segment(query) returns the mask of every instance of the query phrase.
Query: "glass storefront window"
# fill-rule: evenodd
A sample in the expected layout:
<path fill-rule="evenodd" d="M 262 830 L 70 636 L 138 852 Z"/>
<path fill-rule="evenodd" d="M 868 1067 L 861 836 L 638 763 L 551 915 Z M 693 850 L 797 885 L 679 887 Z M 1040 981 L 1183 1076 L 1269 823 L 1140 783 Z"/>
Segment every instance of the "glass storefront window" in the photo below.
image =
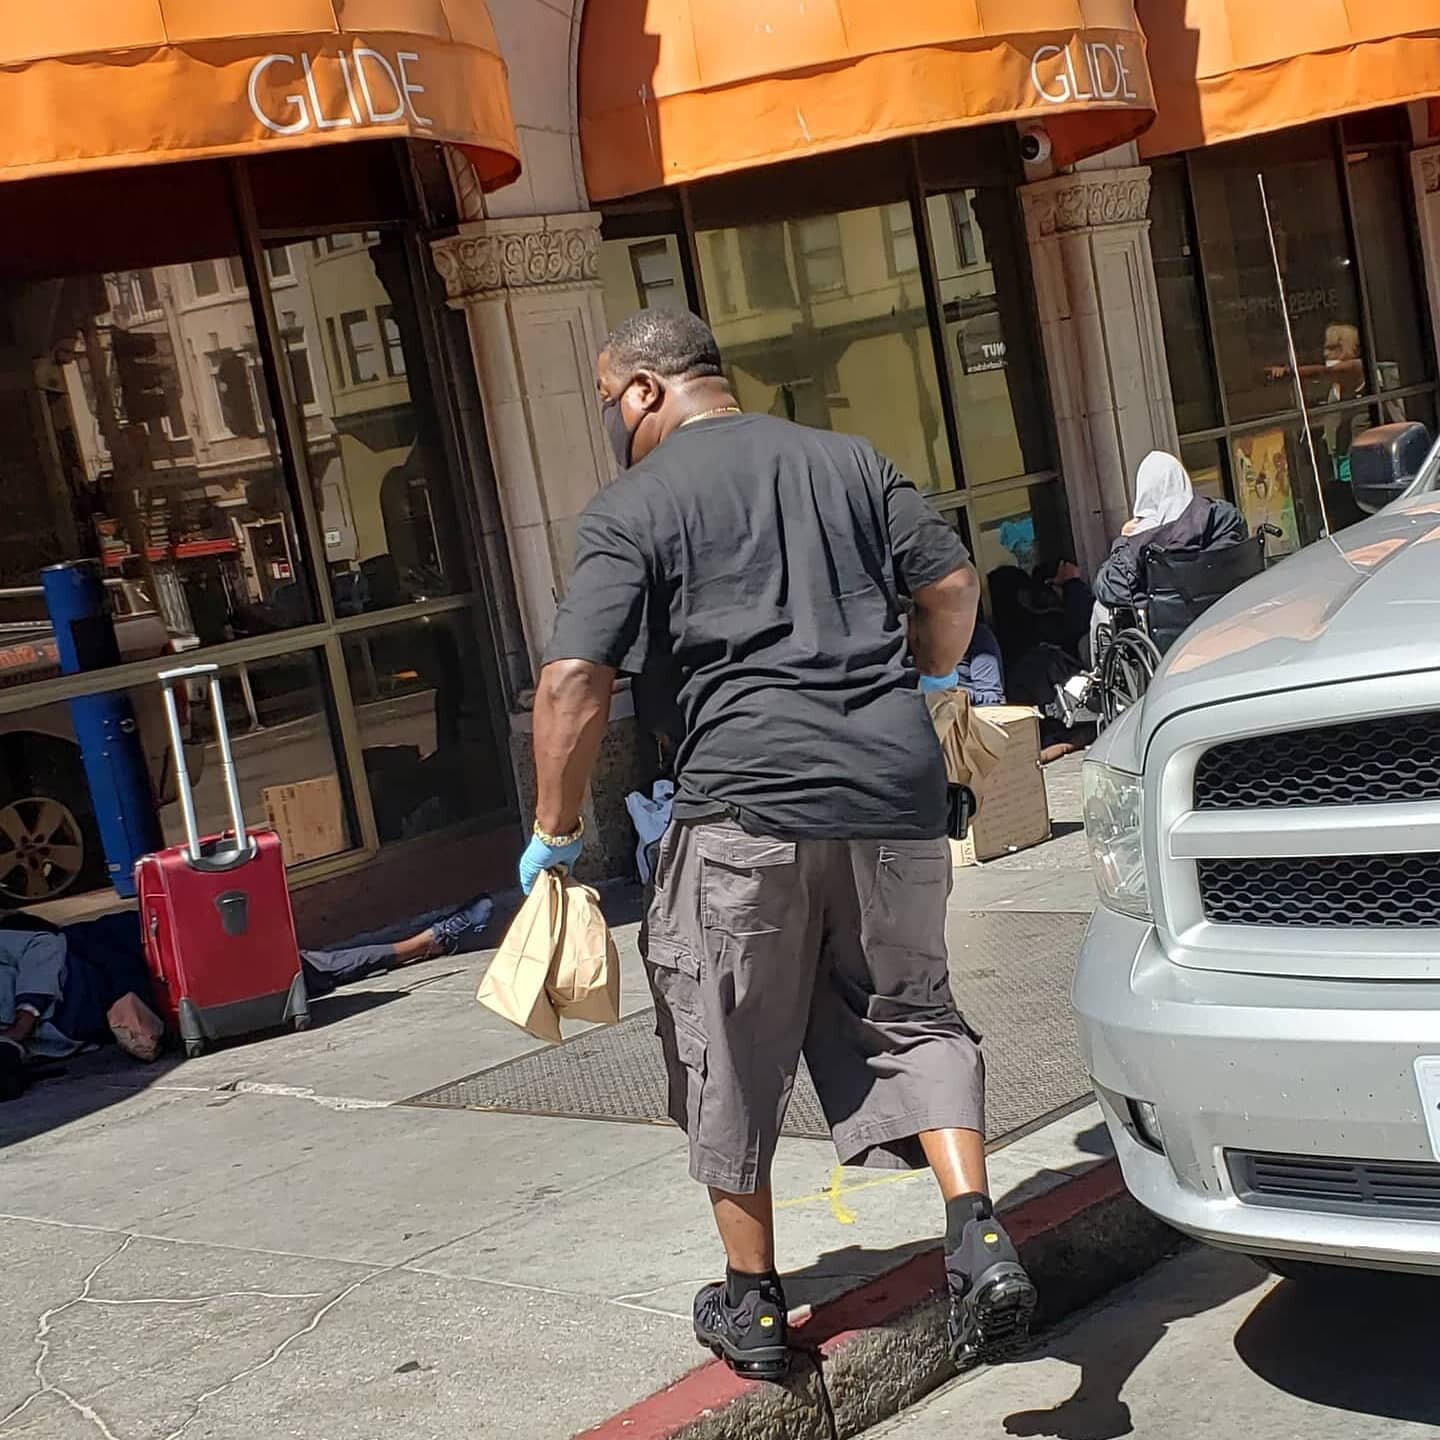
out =
<path fill-rule="evenodd" d="M 1195 493 L 1217 500 L 1229 499 L 1225 471 L 1225 446 L 1223 441 L 1214 438 L 1189 441 L 1182 441 L 1179 457 L 1189 473 Z"/>
<path fill-rule="evenodd" d="M 994 491 L 971 492 L 967 506 L 969 535 L 976 567 L 987 583 L 997 569 L 1016 567 L 1031 575 L 1044 561 L 1069 558 L 1060 486 L 1054 481 L 1045 481 L 1029 486 L 1006 486 Z"/>
<path fill-rule="evenodd" d="M 314 860 L 349 849 L 356 841 L 339 774 L 322 660 L 316 651 L 304 651 L 294 655 L 246 662 L 222 669 L 221 689 L 247 824 L 264 824 L 268 814 L 278 809 L 280 788 L 314 781 L 305 806 L 313 822 L 304 853 L 287 852 L 287 863 Z M 214 724 L 207 687 L 196 685 L 190 697 L 187 757 L 201 833 L 218 833 L 228 827 L 228 813 L 214 741 Z M 157 684 L 132 691 L 142 732 L 163 737 L 164 725 Z M 164 802 L 159 811 L 167 844 L 182 843 L 183 827 L 178 805 Z M 161 771 L 159 796 L 173 799 L 174 782 Z"/>
<path fill-rule="evenodd" d="M 1199 257 L 1188 208 L 1186 177 L 1183 163 L 1157 163 L 1152 170 L 1150 237 L 1166 346 L 1167 362 L 1178 427 L 1182 434 L 1215 426 L 1220 420 L 1208 332 L 1200 286 Z"/>
<path fill-rule="evenodd" d="M 1035 349 L 1026 288 L 1014 261 L 1015 243 L 1009 197 L 1000 191 L 965 189 L 927 198 L 927 207 L 937 275 L 965 482 L 969 486 L 1049 469 L 1051 459 L 1042 388 L 1034 358 Z"/>
<path fill-rule="evenodd" d="M 183 650 L 314 621 L 261 364 L 251 299 L 240 260 L 232 255 L 175 264 L 53 278 L 0 280 L 0 486 L 6 497 L 6 522 L 0 535 L 0 588 L 33 592 L 43 566 L 74 559 L 100 558 L 108 577 L 146 595 L 163 621 L 169 649 Z"/>
<path fill-rule="evenodd" d="M 1405 154 L 1396 147 L 1351 152 L 1347 158 L 1357 242 L 1362 261 L 1376 353 L 1374 359 L 1375 379 L 1381 393 L 1429 380 L 1432 373 L 1430 348 L 1423 319 L 1425 304 L 1416 278 L 1409 214 L 1404 198 L 1410 182 Z"/>
<path fill-rule="evenodd" d="M 612 330 L 634 313 L 647 309 L 688 309 L 677 238 L 671 234 L 633 239 L 610 239 L 601 242 L 599 265 L 607 324 Z"/>
<path fill-rule="evenodd" d="M 895 229 L 891 206 L 876 206 L 802 219 L 701 231 L 697 246 L 711 320 L 740 401 L 747 410 L 781 416 L 814 426 L 863 435 L 926 491 L 952 490 L 955 483 L 940 398 L 932 341 L 918 266 L 906 268 L 906 234 Z"/>
<path fill-rule="evenodd" d="M 41 903 L 104 888 L 110 881 L 86 775 L 67 704 L 55 702 L 0 717 L 0 906 Z M 339 779 L 322 666 L 315 651 L 225 667 L 221 682 L 245 817 L 250 825 L 264 824 L 279 787 L 314 781 L 307 800 L 311 816 L 319 818 L 306 853 L 286 857 L 295 863 L 350 849 L 356 838 Z M 149 779 L 165 844 L 182 844 L 184 837 L 160 686 L 151 682 L 125 691 L 135 715 L 138 758 Z M 217 834 L 228 827 L 229 817 L 215 746 L 208 687 L 192 682 L 180 703 L 187 762 L 201 834 Z"/>
<path fill-rule="evenodd" d="M 1434 434 L 1436 398 L 1423 288 L 1417 269 L 1407 153 L 1409 130 L 1403 111 L 1393 108 L 1191 154 L 1188 162 L 1157 163 L 1152 180 L 1152 239 L 1179 429 L 1212 433 L 1181 439 L 1181 455 L 1203 494 L 1231 494 L 1251 525 L 1273 523 L 1284 535 L 1268 547 L 1273 556 L 1363 519 L 1351 488 L 1351 446 L 1372 425 L 1415 420 Z M 1264 174 L 1314 446 L 1306 442 L 1256 179 Z M 1190 258 L 1197 229 L 1212 317 L 1204 316 L 1199 279 Z M 1216 405 L 1215 363 L 1224 386 Z"/>
<path fill-rule="evenodd" d="M 452 613 L 395 624 L 344 637 L 344 653 L 356 710 L 366 777 L 382 844 L 413 837 L 504 808 L 506 789 L 495 748 L 483 668 L 469 614 Z"/>
<path fill-rule="evenodd" d="M 309 472 L 324 542 L 324 558 L 336 611 L 343 616 L 454 594 L 469 589 L 453 484 L 428 400 L 413 393 L 409 376 L 426 372 L 426 361 L 404 240 L 396 231 L 338 233 L 268 251 L 272 293 L 294 388 L 305 422 Z"/>
<path fill-rule="evenodd" d="M 1219 367 L 1233 423 L 1295 409 L 1295 381 L 1290 372 L 1284 324 L 1257 179 L 1263 173 L 1307 405 L 1334 403 L 1365 393 L 1365 366 L 1358 292 L 1330 128 L 1313 128 L 1195 153 L 1192 166 L 1196 218 L 1211 300 Z"/>
<path fill-rule="evenodd" d="M 58 647 L 39 577 L 44 566 L 74 560 L 99 562 L 109 602 L 137 751 L 107 739 L 106 763 L 132 787 L 127 801 L 146 810 L 134 833 L 147 844 L 182 838 L 157 671 L 215 646 L 247 820 L 262 825 L 280 803 L 277 791 L 298 786 L 307 833 L 285 826 L 291 864 L 374 847 L 365 745 L 382 745 L 396 704 L 434 713 L 420 756 L 446 772 L 447 823 L 493 815 L 510 805 L 483 678 L 491 672 L 475 620 L 465 507 L 446 459 L 443 370 L 434 369 L 413 228 L 404 146 L 387 143 L 248 161 L 87 175 L 8 186 L 14 244 L 0 253 L 0 478 L 8 521 L 0 531 L 0 690 L 17 710 L 0 717 L 0 907 L 86 893 L 110 880 L 69 700 L 57 699 Z M 215 832 L 227 822 L 207 690 L 193 685 L 182 708 L 201 829 Z M 413 603 L 382 633 L 322 631 L 326 580 L 340 616 Z M 371 689 L 351 714 L 337 709 L 352 651 L 370 649 Z M 446 636 L 461 679 L 457 732 L 451 682 L 436 682 L 432 626 Z M 299 414 L 281 418 L 271 401 L 287 368 Z M 409 815 L 384 841 L 422 832 Z"/>

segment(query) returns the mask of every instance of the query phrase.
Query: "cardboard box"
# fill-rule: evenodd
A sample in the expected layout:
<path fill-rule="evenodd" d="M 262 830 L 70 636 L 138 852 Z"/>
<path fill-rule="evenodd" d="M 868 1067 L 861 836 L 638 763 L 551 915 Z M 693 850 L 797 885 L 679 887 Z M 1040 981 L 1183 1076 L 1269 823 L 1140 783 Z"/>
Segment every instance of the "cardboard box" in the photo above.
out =
<path fill-rule="evenodd" d="M 265 787 L 262 796 L 269 823 L 279 835 L 287 866 L 332 855 L 347 848 L 343 808 L 338 776 L 328 775 L 294 783 Z"/>
<path fill-rule="evenodd" d="M 1044 777 L 1040 764 L 1040 725 L 1038 713 L 1032 707 L 1012 706 L 976 707 L 975 713 L 1005 733 L 1006 740 L 995 766 L 984 779 L 978 814 L 972 822 L 969 836 L 965 842 L 951 842 L 956 865 L 976 864 L 1041 843 L 1050 837 L 1051 827 Z"/>

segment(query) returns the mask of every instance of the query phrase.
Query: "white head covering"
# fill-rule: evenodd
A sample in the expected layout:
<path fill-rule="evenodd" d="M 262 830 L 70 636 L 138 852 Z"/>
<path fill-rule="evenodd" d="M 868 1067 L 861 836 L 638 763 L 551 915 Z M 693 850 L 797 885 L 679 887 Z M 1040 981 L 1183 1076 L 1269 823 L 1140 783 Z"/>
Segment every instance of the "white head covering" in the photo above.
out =
<path fill-rule="evenodd" d="M 1140 533 L 1172 523 L 1179 519 L 1195 498 L 1191 480 L 1182 462 L 1168 452 L 1152 451 L 1142 461 L 1136 474 L 1136 492 L 1130 533 Z"/>

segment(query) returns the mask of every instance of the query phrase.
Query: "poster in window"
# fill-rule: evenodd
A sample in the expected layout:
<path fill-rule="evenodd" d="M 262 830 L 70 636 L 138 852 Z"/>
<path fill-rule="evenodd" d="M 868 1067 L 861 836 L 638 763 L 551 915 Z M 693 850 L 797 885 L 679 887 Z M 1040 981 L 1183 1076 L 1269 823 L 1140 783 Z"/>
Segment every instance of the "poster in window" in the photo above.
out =
<path fill-rule="evenodd" d="M 1256 533 L 1261 525 L 1270 524 L 1281 532 L 1281 538 L 1273 540 L 1267 548 L 1272 556 L 1287 554 L 1299 548 L 1300 542 L 1285 430 L 1276 428 L 1234 440 L 1234 474 L 1237 502 L 1252 534 Z"/>
<path fill-rule="evenodd" d="M 1007 357 L 1005 342 L 998 311 L 989 311 L 960 321 L 957 337 L 962 373 L 968 375 L 1005 370 Z"/>

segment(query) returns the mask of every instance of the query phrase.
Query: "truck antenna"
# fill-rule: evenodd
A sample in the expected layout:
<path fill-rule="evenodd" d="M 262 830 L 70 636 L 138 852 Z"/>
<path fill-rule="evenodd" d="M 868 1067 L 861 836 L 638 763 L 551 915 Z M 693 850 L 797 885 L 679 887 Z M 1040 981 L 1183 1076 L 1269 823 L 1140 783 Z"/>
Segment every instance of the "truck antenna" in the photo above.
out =
<path fill-rule="evenodd" d="M 1306 443 L 1314 477 L 1322 524 L 1322 539 L 1330 534 L 1330 528 L 1308 408 L 1301 379 L 1285 287 L 1263 174 L 1256 173 L 1272 259 L 1287 343 L 1290 370 L 1301 415 Z"/>

